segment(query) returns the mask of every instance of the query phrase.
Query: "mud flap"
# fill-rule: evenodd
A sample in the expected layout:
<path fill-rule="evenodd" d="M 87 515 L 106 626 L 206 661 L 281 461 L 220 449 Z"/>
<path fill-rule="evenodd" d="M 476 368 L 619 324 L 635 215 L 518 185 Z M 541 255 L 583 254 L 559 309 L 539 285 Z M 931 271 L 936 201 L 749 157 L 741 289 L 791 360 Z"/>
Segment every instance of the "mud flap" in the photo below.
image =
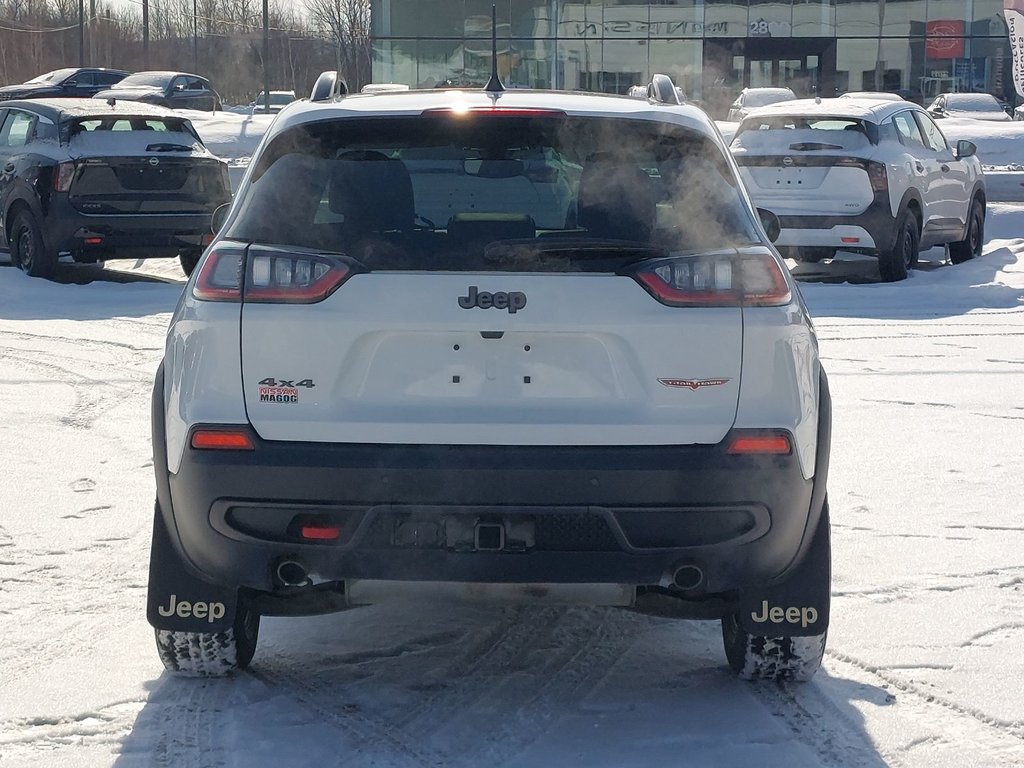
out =
<path fill-rule="evenodd" d="M 238 602 L 237 590 L 210 584 L 191 575 L 184 566 L 169 536 L 159 504 L 155 511 L 150 564 L 147 609 L 147 618 L 150 624 L 158 629 L 189 632 L 208 633 L 224 632 L 233 628 Z"/>
<path fill-rule="evenodd" d="M 753 636 L 784 637 L 819 635 L 826 633 L 829 621 L 831 572 L 830 530 L 828 503 L 826 498 L 818 523 L 814 538 L 802 562 L 792 570 L 785 581 L 765 588 L 744 593 L 738 602 L 736 618 L 744 631 Z"/>

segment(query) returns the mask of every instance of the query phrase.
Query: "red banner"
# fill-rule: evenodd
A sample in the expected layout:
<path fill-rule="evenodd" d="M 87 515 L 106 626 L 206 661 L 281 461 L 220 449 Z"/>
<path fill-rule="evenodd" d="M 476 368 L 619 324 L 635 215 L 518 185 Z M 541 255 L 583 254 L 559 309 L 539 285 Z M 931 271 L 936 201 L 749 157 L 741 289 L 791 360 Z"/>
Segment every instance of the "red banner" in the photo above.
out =
<path fill-rule="evenodd" d="M 926 23 L 926 58 L 931 59 L 948 59 L 963 58 L 965 49 L 963 36 L 965 31 L 965 22 L 961 20 L 934 20 Z"/>

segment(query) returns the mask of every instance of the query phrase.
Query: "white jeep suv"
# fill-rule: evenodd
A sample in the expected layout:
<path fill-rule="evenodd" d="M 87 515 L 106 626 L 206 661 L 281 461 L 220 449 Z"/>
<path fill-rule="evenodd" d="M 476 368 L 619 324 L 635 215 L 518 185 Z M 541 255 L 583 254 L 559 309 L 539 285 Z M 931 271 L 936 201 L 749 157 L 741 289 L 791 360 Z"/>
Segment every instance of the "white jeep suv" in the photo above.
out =
<path fill-rule="evenodd" d="M 901 281 L 916 264 L 920 250 L 948 243 L 951 262 L 959 263 L 982 254 L 986 201 L 984 176 L 973 143 L 961 140 L 952 150 L 939 128 L 923 108 L 908 102 L 839 98 L 793 101 L 760 109 L 740 123 L 731 145 L 745 185 L 755 204 L 779 216 L 781 232 L 775 244 L 787 255 L 809 262 L 831 257 L 837 249 L 876 254 L 882 280 Z"/>
<path fill-rule="evenodd" d="M 525 90 L 407 91 L 293 104 L 273 123 L 253 158 L 223 226 L 186 287 L 172 318 L 154 392 L 152 417 L 157 489 L 148 607 L 162 661 L 174 673 L 212 676 L 247 666 L 255 651 L 260 615 L 320 614 L 405 596 L 454 595 L 623 607 L 667 616 L 721 620 L 727 659 L 745 677 L 807 679 L 820 664 L 829 618 L 830 552 L 826 489 L 831 403 L 806 307 L 738 180 L 734 163 L 714 124 L 697 108 L 680 105 L 672 83 L 663 77 L 648 99 Z"/>

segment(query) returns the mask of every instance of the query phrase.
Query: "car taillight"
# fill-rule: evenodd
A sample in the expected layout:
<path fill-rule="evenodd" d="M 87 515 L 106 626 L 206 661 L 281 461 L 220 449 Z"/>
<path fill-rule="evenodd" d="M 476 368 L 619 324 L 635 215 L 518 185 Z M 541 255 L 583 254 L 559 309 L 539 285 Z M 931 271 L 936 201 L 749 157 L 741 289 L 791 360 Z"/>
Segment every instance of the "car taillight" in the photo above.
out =
<path fill-rule="evenodd" d="M 207 301 L 238 302 L 242 301 L 242 293 L 245 259 L 245 245 L 228 241 L 222 241 L 212 248 L 203 260 L 192 291 L 195 298 Z"/>
<path fill-rule="evenodd" d="M 76 170 L 74 162 L 63 162 L 54 167 L 52 184 L 55 191 L 60 192 L 67 192 L 70 188 Z"/>
<path fill-rule="evenodd" d="M 705 306 L 780 306 L 788 304 L 793 296 L 778 261 L 767 250 L 754 249 L 746 251 L 715 252 L 674 257 L 645 262 L 630 273 L 656 299 L 665 305 L 682 307 Z"/>
<path fill-rule="evenodd" d="M 314 303 L 326 299 L 352 272 L 351 266 L 334 257 L 252 245 L 249 250 L 245 294 L 245 301 L 268 303 Z"/>
<path fill-rule="evenodd" d="M 885 164 L 872 161 L 867 162 L 867 170 L 873 192 L 887 192 L 889 187 L 888 183 L 887 170 Z"/>

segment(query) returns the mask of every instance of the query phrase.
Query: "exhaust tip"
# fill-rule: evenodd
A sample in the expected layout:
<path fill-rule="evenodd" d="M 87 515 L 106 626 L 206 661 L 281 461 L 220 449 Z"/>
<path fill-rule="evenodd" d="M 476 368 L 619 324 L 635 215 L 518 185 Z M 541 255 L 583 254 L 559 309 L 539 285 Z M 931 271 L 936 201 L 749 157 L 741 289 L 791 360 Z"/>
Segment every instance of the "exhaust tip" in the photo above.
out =
<path fill-rule="evenodd" d="M 278 564 L 275 570 L 275 575 L 278 582 L 282 585 L 288 587 L 299 587 L 309 585 L 311 581 L 305 568 L 298 562 L 291 560 L 282 560 Z"/>
<path fill-rule="evenodd" d="M 682 590 L 691 590 L 695 589 L 701 585 L 704 579 L 703 571 L 698 567 L 694 565 L 683 565 L 675 570 L 673 577 L 673 584 L 678 588 Z"/>

